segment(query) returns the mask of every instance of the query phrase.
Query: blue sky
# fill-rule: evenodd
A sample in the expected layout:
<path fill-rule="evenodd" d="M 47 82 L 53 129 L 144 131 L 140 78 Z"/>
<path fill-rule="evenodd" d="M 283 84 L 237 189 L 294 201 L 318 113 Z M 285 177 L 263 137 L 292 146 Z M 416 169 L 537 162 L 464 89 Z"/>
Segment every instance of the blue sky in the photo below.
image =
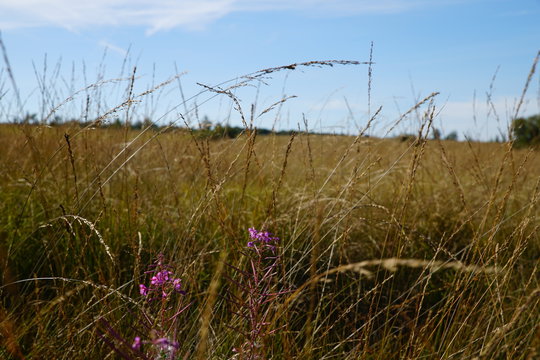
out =
<path fill-rule="evenodd" d="M 446 133 L 453 131 L 479 139 L 488 139 L 505 132 L 535 56 L 540 48 L 540 0 L 298 0 L 294 1 L 276 0 L 96 0 L 88 3 L 69 0 L 0 0 L 0 28 L 17 85 L 26 111 L 47 113 L 75 91 L 100 80 L 127 76 L 137 66 L 135 90 L 139 92 L 180 72 L 184 94 L 188 98 L 202 90 L 197 82 L 212 85 L 265 68 L 312 60 L 341 59 L 367 61 L 373 40 L 371 111 L 383 106 L 372 134 L 380 135 L 419 99 L 437 91 L 436 105 L 440 112 L 434 124 Z M 296 128 L 304 113 L 312 130 L 352 132 L 363 126 L 368 118 L 368 65 L 314 68 L 277 73 L 262 86 L 239 89 L 237 93 L 246 114 L 255 101 L 259 112 L 285 95 L 296 95 L 279 108 L 256 119 L 257 126 L 283 129 Z M 135 116 L 152 116 L 155 120 L 168 113 L 163 122 L 176 120 L 185 107 L 170 111 L 182 101 L 178 85 L 175 81 L 133 108 Z M 93 117 L 122 102 L 128 83 L 124 82 L 104 84 L 99 92 L 91 92 Z M 226 121 L 232 104 L 221 95 L 206 103 L 210 93 L 195 98 L 200 116 L 208 115 L 213 121 Z M 14 92 L 2 61 L 0 77 L 0 114 L 4 119 L 19 111 L 12 98 Z M 540 82 L 537 74 L 531 83 L 521 115 L 540 112 Z M 63 116 L 79 116 L 84 113 L 87 92 L 82 92 L 57 110 Z M 415 130 L 419 120 L 412 115 L 393 132 L 410 132 Z M 492 92 L 492 111 L 486 100 L 494 74 Z M 234 125 L 240 124 L 239 116 L 233 111 L 229 121 Z M 45 73 L 45 86 L 39 87 Z M 188 109 L 196 105 L 191 100 Z"/>

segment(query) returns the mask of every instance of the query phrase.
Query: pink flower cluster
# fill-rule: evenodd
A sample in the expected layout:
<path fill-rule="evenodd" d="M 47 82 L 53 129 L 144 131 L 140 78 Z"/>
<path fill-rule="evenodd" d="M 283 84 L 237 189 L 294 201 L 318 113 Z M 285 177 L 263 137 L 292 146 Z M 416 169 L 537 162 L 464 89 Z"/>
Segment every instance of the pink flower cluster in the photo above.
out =
<path fill-rule="evenodd" d="M 167 351 L 173 351 L 178 349 L 179 347 L 179 343 L 175 341 L 172 341 L 166 338 L 157 338 L 153 340 L 149 341 L 143 341 L 140 336 L 136 336 L 132 345 L 131 348 L 135 350 L 140 351 L 143 344 L 149 344 L 158 346 Z"/>
<path fill-rule="evenodd" d="M 179 293 L 185 295 L 185 291 L 182 290 L 181 279 L 173 277 L 173 272 L 166 269 L 159 269 L 164 266 L 159 261 L 156 270 L 152 271 L 155 274 L 151 278 L 149 287 L 143 284 L 139 284 L 139 290 L 140 294 L 146 297 L 153 293 L 153 294 L 157 294 L 157 298 L 165 299 L 173 292 Z"/>
<path fill-rule="evenodd" d="M 255 247 L 257 243 L 261 243 L 261 244 L 270 246 L 272 248 L 274 247 L 270 244 L 280 241 L 278 237 L 273 237 L 272 234 L 267 231 L 259 231 L 254 228 L 250 228 L 248 229 L 250 237 L 252 240 L 247 243 L 248 248 L 249 247 Z"/>

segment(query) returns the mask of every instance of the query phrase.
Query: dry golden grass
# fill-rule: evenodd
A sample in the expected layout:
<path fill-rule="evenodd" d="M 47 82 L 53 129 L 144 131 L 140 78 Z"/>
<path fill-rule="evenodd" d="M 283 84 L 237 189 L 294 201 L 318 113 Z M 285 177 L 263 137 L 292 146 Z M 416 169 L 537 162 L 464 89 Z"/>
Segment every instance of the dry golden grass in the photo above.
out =
<path fill-rule="evenodd" d="M 0 330 L 4 333 L 0 354 L 7 358 L 102 358 L 115 356 L 95 333 L 103 316 L 130 340 L 135 334 L 133 318 L 141 302 L 136 289 L 143 271 L 161 251 L 166 255 L 185 284 L 192 307 L 184 314 L 177 334 L 185 358 L 229 359 L 240 335 L 229 328 L 237 322 L 222 294 L 231 285 L 221 279 L 227 272 L 224 263 L 241 268 L 246 260 L 239 252 L 246 245 L 246 229 L 251 226 L 269 229 L 282 239 L 280 250 L 283 266 L 277 286 L 292 291 L 273 306 L 273 325 L 279 329 L 268 344 L 264 344 L 266 357 L 277 359 L 470 359 L 534 359 L 539 350 L 539 203 L 540 159 L 536 151 L 514 150 L 507 144 L 427 141 L 422 137 L 413 142 L 362 137 L 308 135 L 284 136 L 257 136 L 251 131 L 235 139 L 204 140 L 179 130 L 160 133 L 115 129 L 8 125 L 0 126 L 0 182 L 2 301 Z"/>

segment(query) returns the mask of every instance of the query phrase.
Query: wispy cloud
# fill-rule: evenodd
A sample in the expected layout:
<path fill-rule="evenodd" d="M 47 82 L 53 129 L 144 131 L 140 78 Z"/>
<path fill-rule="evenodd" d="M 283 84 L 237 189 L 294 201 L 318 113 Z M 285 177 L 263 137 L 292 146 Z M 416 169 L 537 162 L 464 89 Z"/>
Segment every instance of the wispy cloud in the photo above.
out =
<path fill-rule="evenodd" d="M 108 49 L 124 57 L 126 56 L 128 52 L 127 50 L 123 48 L 113 44 L 105 40 L 100 40 L 102 41 L 99 41 L 98 45 Z"/>
<path fill-rule="evenodd" d="M 234 12 L 291 11 L 299 11 L 325 15 L 376 14 L 401 12 L 427 6 L 444 5 L 461 2 L 464 0 L 334 0 L 224 0 L 104 0 L 83 1 L 62 0 L 0 0 L 0 29 L 11 29 L 25 27 L 37 27 L 48 26 L 63 27 L 74 31 L 91 27 L 108 26 L 144 26 L 148 34 L 179 27 L 192 30 L 201 29 L 212 22 Z"/>
<path fill-rule="evenodd" d="M 178 1 L 170 0 L 103 0 L 83 1 L 61 0 L 0 0 L 0 29 L 10 29 L 22 27 L 30 27 L 53 26 L 76 30 L 99 26 L 141 26 L 146 27 L 149 34 L 159 31 L 179 27 L 194 29 L 200 28 L 217 19 L 233 11 L 234 0 L 182 0 Z"/>

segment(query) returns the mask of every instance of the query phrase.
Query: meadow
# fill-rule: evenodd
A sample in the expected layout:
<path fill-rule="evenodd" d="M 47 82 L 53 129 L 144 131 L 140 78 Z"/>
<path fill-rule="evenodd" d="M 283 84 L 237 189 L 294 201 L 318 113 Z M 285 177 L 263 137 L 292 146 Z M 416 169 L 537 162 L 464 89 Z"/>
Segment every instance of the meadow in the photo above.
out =
<path fill-rule="evenodd" d="M 98 121 L 87 125 L 5 124 L 0 126 L 0 259 L 1 282 L 0 322 L 0 357 L 8 359 L 160 359 L 538 359 L 540 355 L 540 316 L 539 237 L 540 157 L 535 149 L 514 149 L 511 143 L 431 140 L 435 110 L 427 101 L 412 108 L 419 118 L 419 132 L 405 141 L 364 136 L 320 135 L 301 130 L 290 135 L 259 135 L 253 125 L 234 138 L 210 138 L 184 128 L 161 129 L 101 128 Z"/>

